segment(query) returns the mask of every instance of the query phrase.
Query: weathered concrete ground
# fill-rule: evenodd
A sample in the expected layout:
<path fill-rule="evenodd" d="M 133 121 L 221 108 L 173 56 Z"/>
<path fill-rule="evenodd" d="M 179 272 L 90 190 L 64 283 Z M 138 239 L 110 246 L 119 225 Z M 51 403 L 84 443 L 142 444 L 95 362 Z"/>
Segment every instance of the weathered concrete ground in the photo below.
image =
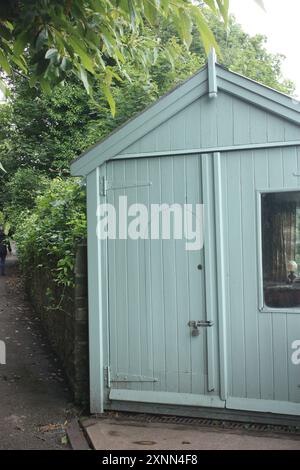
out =
<path fill-rule="evenodd" d="M 289 436 L 272 433 L 248 433 L 241 431 L 233 431 L 188 425 L 157 423 L 143 423 L 128 419 L 124 419 L 121 416 L 117 417 L 101 418 L 95 419 L 91 418 L 82 421 L 82 422 L 93 448 L 97 450 L 184 450 L 287 450 L 300 450 L 300 436 Z"/>
<path fill-rule="evenodd" d="M 6 365 L 0 364 L 0 449 L 68 449 L 65 428 L 67 422 L 73 417 L 76 412 L 72 405 L 71 396 L 59 366 L 57 358 L 52 354 L 38 319 L 27 301 L 19 278 L 16 260 L 15 256 L 8 256 L 7 261 L 6 277 L 0 276 L 0 340 L 6 343 Z"/>

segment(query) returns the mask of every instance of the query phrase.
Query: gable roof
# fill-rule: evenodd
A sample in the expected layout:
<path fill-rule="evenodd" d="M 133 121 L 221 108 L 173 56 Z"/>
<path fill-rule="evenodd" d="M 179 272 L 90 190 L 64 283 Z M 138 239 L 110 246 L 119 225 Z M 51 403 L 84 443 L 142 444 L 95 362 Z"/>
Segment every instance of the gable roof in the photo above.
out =
<path fill-rule="evenodd" d="M 88 149 L 71 163 L 71 174 L 75 176 L 86 175 L 106 161 L 112 159 L 125 149 L 196 100 L 207 94 L 212 98 L 216 98 L 218 89 L 269 112 L 300 126 L 300 103 L 291 97 L 231 71 L 216 63 L 212 54 L 207 65 L 192 77 L 179 85 L 143 111 L 114 131 L 108 136 Z"/>

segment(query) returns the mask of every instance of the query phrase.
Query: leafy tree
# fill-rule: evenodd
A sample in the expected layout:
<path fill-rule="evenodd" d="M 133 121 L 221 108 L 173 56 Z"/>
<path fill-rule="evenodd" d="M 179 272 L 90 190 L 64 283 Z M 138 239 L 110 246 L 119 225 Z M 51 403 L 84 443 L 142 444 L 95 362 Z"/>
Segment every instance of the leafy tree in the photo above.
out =
<path fill-rule="evenodd" d="M 148 25 L 154 30 L 163 18 L 174 25 L 183 43 L 188 47 L 192 40 L 192 27 L 194 23 L 200 34 L 206 51 L 213 45 L 217 45 L 203 13 L 203 6 L 226 21 L 228 13 L 228 0 L 205 0 L 201 2 L 193 0 L 176 0 L 170 1 L 140 0 L 10 0 L 0 4 L 0 68 L 7 74 L 22 73 L 30 77 L 31 86 L 38 82 L 44 91 L 51 91 L 53 84 L 57 84 L 73 74 L 80 78 L 88 92 L 92 93 L 93 82 L 92 77 L 99 79 L 102 90 L 114 113 L 114 101 L 109 89 L 114 79 L 121 80 L 120 76 L 128 77 L 127 63 L 134 60 L 138 66 L 147 67 L 152 63 L 152 52 L 165 46 L 157 35 L 150 38 L 144 34 Z"/>
<path fill-rule="evenodd" d="M 196 33 L 189 52 L 180 42 L 175 29 L 165 25 L 160 35 L 168 46 L 167 50 L 159 51 L 154 64 L 147 70 L 136 66 L 135 62 L 128 63 L 127 68 L 133 81 L 113 82 L 112 93 L 117 105 L 116 116 L 112 116 L 104 94 L 99 86 L 94 83 L 94 94 L 100 106 L 95 106 L 94 102 L 88 99 L 78 79 L 74 78 L 61 87 L 54 88 L 51 95 L 42 92 L 35 88 L 31 88 L 27 80 L 18 76 L 11 85 L 12 93 L 11 105 L 5 106 L 0 114 L 1 131 L 0 158 L 7 172 L 2 178 L 4 182 L 10 179 L 16 170 L 23 167 L 37 170 L 53 178 L 58 175 L 69 175 L 69 162 L 86 148 L 105 136 L 115 128 L 123 123 L 171 88 L 190 76 L 206 62 L 206 56 L 201 42 Z M 234 19 L 230 18 L 227 31 L 223 24 L 210 15 L 207 20 L 219 43 L 224 66 L 286 93 L 293 93 L 294 85 L 289 81 L 283 80 L 281 76 L 282 56 L 269 54 L 264 47 L 265 39 L 261 36 L 251 37 L 244 32 Z M 154 33 L 149 30 L 146 34 L 150 37 Z M 171 59 L 165 56 L 171 54 Z"/>
<path fill-rule="evenodd" d="M 5 187 L 5 192 L 3 193 L 2 200 L 5 207 L 5 213 L 6 219 L 10 221 L 10 227 L 13 232 L 19 222 L 19 218 L 24 210 L 32 210 L 35 206 L 36 198 L 49 186 L 50 182 L 48 178 L 44 175 L 31 168 L 19 168 L 7 183 Z"/>

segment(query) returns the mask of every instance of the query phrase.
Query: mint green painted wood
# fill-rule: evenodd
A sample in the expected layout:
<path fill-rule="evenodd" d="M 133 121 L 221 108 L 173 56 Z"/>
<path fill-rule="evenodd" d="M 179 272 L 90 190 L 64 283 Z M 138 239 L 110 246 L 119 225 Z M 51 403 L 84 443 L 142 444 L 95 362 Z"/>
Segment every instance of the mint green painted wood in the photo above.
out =
<path fill-rule="evenodd" d="M 189 112 L 188 108 L 200 99 L 201 125 L 199 131 L 201 135 L 201 139 L 208 142 L 207 146 L 217 146 L 217 131 L 214 139 L 212 134 L 217 117 L 216 112 L 210 113 L 215 105 L 214 100 L 208 98 L 209 88 L 207 67 L 206 67 L 170 93 L 161 98 L 158 102 L 120 128 L 110 136 L 90 149 L 71 164 L 71 171 L 73 175 L 85 175 L 104 162 L 123 153 L 137 152 L 136 143 L 143 138 L 163 125 L 167 128 L 167 121 L 182 119 L 176 115 L 184 115 Z M 242 143 L 256 143 L 257 139 L 247 126 L 241 127 L 241 122 L 235 114 L 245 112 L 245 105 L 266 111 L 268 115 L 268 120 L 274 121 L 274 126 L 271 122 L 270 133 L 274 130 L 276 140 L 283 140 L 276 137 L 275 125 L 281 131 L 279 120 L 282 119 L 284 139 L 294 139 L 298 135 L 296 126 L 300 125 L 299 103 L 286 96 L 239 75 L 228 71 L 216 64 L 216 79 L 218 86 L 218 93 L 225 93 L 231 97 L 235 110 L 232 117 L 237 126 L 240 126 L 240 132 L 249 132 L 251 140 Z M 234 135 L 238 142 L 243 139 L 237 130 Z M 249 108 L 249 120 L 251 128 L 251 118 L 253 114 Z M 182 139 L 184 149 L 191 150 Z M 294 128 L 288 129 L 288 122 L 292 127 L 295 123 Z M 155 151 L 154 147 L 148 151 Z"/>
<path fill-rule="evenodd" d="M 89 289 L 91 411 L 100 412 L 116 403 L 161 404 L 167 410 L 176 404 L 194 407 L 212 407 L 299 415 L 300 397 L 299 367 L 291 362 L 293 341 L 300 339 L 300 310 L 268 309 L 263 305 L 262 284 L 260 196 L 263 191 L 300 190 L 300 121 L 299 104 L 283 95 L 211 63 L 210 65 L 72 163 L 72 174 L 87 174 Z M 107 201 L 117 206 L 119 196 L 127 196 L 128 205 L 143 202 L 149 209 L 151 203 L 205 203 L 205 238 L 203 251 L 190 252 L 185 251 L 185 240 L 111 240 L 101 243 L 96 236 L 97 219 L 96 210 L 99 202 Z M 208 330 L 201 330 L 200 337 L 192 337 L 187 323 L 191 320 L 214 320 L 216 325 Z M 115 189 L 108 189 L 106 197 L 101 195 L 100 179 L 104 175 Z M 111 381 L 107 381 L 104 372 L 107 367 Z M 196 268 L 200 263 L 203 267 L 202 272 Z M 152 185 L 139 186 L 142 181 Z"/>
<path fill-rule="evenodd" d="M 226 146 L 209 147 L 199 148 L 189 150 L 190 155 L 198 154 L 217 153 L 237 152 L 249 150 L 264 150 L 278 148 L 289 148 L 294 147 L 300 145 L 300 139 L 295 141 L 291 141 L 283 142 L 281 141 L 268 143 L 248 144 L 244 145 Z M 186 155 L 186 150 L 169 150 L 167 151 L 161 151 L 145 152 L 147 153 L 140 152 L 137 154 L 121 154 L 115 157 L 114 160 L 118 160 L 155 157 L 176 156 Z"/>
<path fill-rule="evenodd" d="M 176 152 L 184 152 L 193 150 L 197 153 L 219 151 L 226 151 L 224 147 L 231 146 L 236 147 L 248 145 L 248 146 L 261 144 L 265 145 L 280 142 L 284 142 L 289 139 L 299 140 L 300 136 L 299 127 L 287 121 L 280 117 L 261 110 L 253 103 L 245 102 L 223 91 L 218 91 L 218 100 L 212 100 L 205 96 L 200 98 L 140 139 L 138 151 L 136 143 L 124 149 L 120 154 L 123 158 L 131 155 L 139 157 L 140 155 L 171 151 Z"/>
<path fill-rule="evenodd" d="M 217 279 L 218 316 L 219 330 L 219 346 L 220 368 L 220 395 L 221 399 L 226 400 L 228 395 L 228 360 L 226 347 L 227 343 L 227 318 L 228 314 L 227 305 L 225 251 L 224 226 L 224 220 L 222 204 L 223 196 L 222 170 L 220 153 L 213 153 L 213 163 L 215 198 L 215 219 L 216 241 L 216 249 L 217 269 L 216 267 Z"/>
<path fill-rule="evenodd" d="M 258 332 L 259 354 L 259 365 L 260 399 L 273 400 L 274 396 L 273 383 L 274 383 L 273 352 L 273 342 L 271 333 L 272 329 L 272 314 L 265 314 L 263 315 L 258 315 Z M 268 171 L 269 164 L 267 151 L 263 150 L 255 152 L 253 157 L 254 171 L 254 178 L 255 184 L 257 189 L 268 188 Z M 258 219 L 256 234 L 258 251 L 257 255 L 258 269 L 258 279 L 257 286 L 260 291 L 260 295 L 258 297 L 258 305 L 259 309 L 263 305 L 262 280 L 262 265 L 261 242 L 261 227 L 260 194 L 257 194 L 257 221 Z"/>
<path fill-rule="evenodd" d="M 225 408 L 225 402 L 215 396 L 211 396 L 195 394 L 180 394 L 169 392 L 165 392 L 158 394 L 154 392 L 150 392 L 130 390 L 123 389 L 125 390 L 112 389 L 110 393 L 110 400 L 133 402 L 151 403 L 156 404 L 193 406 L 202 407 L 221 408 Z"/>
<path fill-rule="evenodd" d="M 90 410 L 94 413 L 99 413 L 103 412 L 104 395 L 104 379 L 103 374 L 104 360 L 103 356 L 104 352 L 103 343 L 103 307 L 102 288 L 101 284 L 102 280 L 101 257 L 101 245 L 96 235 L 97 221 L 96 213 L 99 202 L 99 169 L 97 169 L 87 176 L 87 209 L 88 231 L 88 271 L 89 293 L 89 345 L 90 367 Z"/>
<path fill-rule="evenodd" d="M 206 321 L 212 321 L 215 325 L 214 329 L 209 328 L 207 331 L 207 349 L 208 391 L 214 391 L 220 389 L 219 384 L 219 355 L 218 340 L 220 332 L 218 318 L 217 287 L 217 265 L 215 243 L 216 228 L 215 217 L 215 198 L 213 185 L 211 183 L 214 177 L 213 159 L 213 155 L 206 154 L 201 156 L 202 168 L 203 200 L 204 208 L 204 255 L 205 277 Z"/>
<path fill-rule="evenodd" d="M 222 179 L 224 187 L 223 212 L 226 221 L 225 228 L 225 244 L 227 248 L 225 262 L 228 267 L 227 289 L 228 295 L 228 326 L 229 388 L 230 399 L 226 406 L 231 408 L 234 398 L 237 408 L 253 410 L 254 405 L 261 402 L 257 408 L 259 412 L 269 399 L 271 401 L 263 410 L 276 409 L 276 402 L 291 403 L 290 410 L 298 409 L 292 403 L 300 403 L 299 384 L 299 376 L 291 361 L 291 341 L 300 331 L 300 313 L 295 314 L 285 311 L 270 313 L 261 312 L 258 291 L 262 277 L 259 273 L 260 268 L 259 247 L 260 228 L 259 213 L 257 209 L 257 195 L 258 191 L 297 189 L 297 179 L 292 174 L 297 171 L 299 152 L 296 148 L 237 153 L 222 154 Z"/>
<path fill-rule="evenodd" d="M 255 411 L 259 411 L 265 413 L 275 413 L 285 415 L 291 415 L 300 416 L 300 404 L 281 401 L 272 400 L 252 399 L 248 399 L 229 397 L 226 403 L 226 408 L 236 410 Z"/>
<path fill-rule="evenodd" d="M 208 357 L 206 332 L 204 328 L 198 337 L 193 337 L 188 322 L 192 320 L 206 320 L 205 271 L 203 250 L 191 252 L 185 250 L 185 239 L 181 240 L 141 240 L 137 243 L 132 240 L 108 241 L 108 287 L 110 351 L 110 364 L 111 386 L 113 390 L 131 390 L 137 393 L 153 391 L 159 399 L 161 392 L 177 394 L 179 403 L 183 394 L 197 394 L 202 397 L 211 394 L 216 397 L 219 393 L 218 369 L 212 367 L 219 363 Z M 107 177 L 113 186 L 129 186 L 135 181 L 151 181 L 151 186 L 122 189 L 108 190 L 107 201 L 116 205 L 118 196 L 126 194 L 129 203 L 142 202 L 149 207 L 150 203 L 189 203 L 193 204 L 202 202 L 202 175 L 201 160 L 199 156 L 186 156 L 177 158 L 115 161 L 107 164 Z M 209 354 L 218 355 L 216 330 L 212 327 L 213 347 L 209 347 Z M 208 384 L 208 376 L 214 378 L 214 387 Z M 152 378 L 152 382 L 143 382 L 143 377 Z M 201 272 L 196 268 L 200 263 L 204 268 Z M 132 381 L 131 377 L 141 377 L 141 380 Z M 121 376 L 129 380 L 118 381 Z M 214 243 L 209 250 L 214 251 Z M 215 286 L 210 286 L 212 294 Z M 213 214 L 211 206 L 211 220 Z"/>

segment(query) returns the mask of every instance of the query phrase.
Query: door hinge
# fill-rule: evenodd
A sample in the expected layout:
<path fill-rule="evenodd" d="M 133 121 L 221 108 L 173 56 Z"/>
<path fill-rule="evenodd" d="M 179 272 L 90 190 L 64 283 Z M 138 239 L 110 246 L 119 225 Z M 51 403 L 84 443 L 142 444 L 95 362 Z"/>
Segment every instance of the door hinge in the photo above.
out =
<path fill-rule="evenodd" d="M 139 182 L 126 182 L 126 184 L 125 185 L 120 182 L 114 182 L 114 183 L 108 180 L 103 176 L 100 181 L 100 193 L 102 196 L 106 196 L 108 190 L 118 190 L 134 188 L 138 187 L 142 187 L 151 186 L 153 182 L 147 182 L 143 181 Z"/>
<path fill-rule="evenodd" d="M 158 382 L 158 380 L 157 378 L 139 375 L 134 375 L 118 373 L 115 377 L 111 378 L 111 383 L 115 382 L 119 383 L 120 382 Z"/>

